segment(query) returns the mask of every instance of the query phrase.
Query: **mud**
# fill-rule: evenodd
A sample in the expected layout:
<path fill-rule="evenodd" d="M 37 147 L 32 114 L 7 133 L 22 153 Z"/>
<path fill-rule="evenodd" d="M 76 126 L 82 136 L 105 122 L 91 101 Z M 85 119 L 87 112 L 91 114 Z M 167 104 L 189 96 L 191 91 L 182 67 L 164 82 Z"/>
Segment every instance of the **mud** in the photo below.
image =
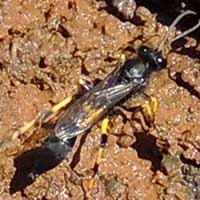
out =
<path fill-rule="evenodd" d="M 200 138 L 199 134 L 200 120 L 200 37 L 200 31 L 198 30 L 173 45 L 165 56 L 167 60 L 167 68 L 153 75 L 150 80 L 145 92 L 155 97 L 159 104 L 155 117 L 154 125 L 149 128 L 145 123 L 141 113 L 134 113 L 128 109 L 117 108 L 122 111 L 114 113 L 110 118 L 108 142 L 103 152 L 103 157 L 96 172 L 93 168 L 100 142 L 100 122 L 92 128 L 88 135 L 79 137 L 72 151 L 60 165 L 36 178 L 35 182 L 12 195 L 10 193 L 10 183 L 16 170 L 14 166 L 14 158 L 25 150 L 41 143 L 40 139 L 36 137 L 34 142 L 24 140 L 23 144 L 12 145 L 12 150 L 1 151 L 0 170 L 0 199 L 4 200 L 15 199 L 73 199 L 104 199 L 175 200 L 198 200 L 200 196 L 199 186 L 200 166 Z M 142 44 L 146 44 L 154 48 L 158 46 L 170 23 L 181 10 L 181 1 L 167 1 L 163 3 L 152 1 L 126 1 L 134 6 L 126 8 L 118 1 L 74 0 L 24 1 L 14 0 L 0 2 L 0 92 L 0 141 L 4 140 L 25 123 L 34 118 L 39 112 L 46 110 L 67 96 L 79 94 L 80 90 L 78 82 L 80 77 L 85 76 L 92 81 L 100 80 L 115 69 L 118 62 L 115 56 L 124 53 L 128 57 L 136 56 L 137 49 Z M 178 30 L 184 30 L 196 22 L 200 12 L 196 17 L 189 16 L 178 26 Z M 144 98 L 140 96 L 134 99 L 130 98 L 123 105 L 127 108 L 134 107 L 145 102 Z M 198 1 L 185 1 L 185 9 L 189 9 L 199 12 L 200 5 Z M 88 190 L 88 182 L 92 176 L 95 176 L 95 185 Z M 40 133 L 40 128 L 38 128 L 32 133 Z M 80 150 L 78 157 L 76 153 L 79 148 Z"/>

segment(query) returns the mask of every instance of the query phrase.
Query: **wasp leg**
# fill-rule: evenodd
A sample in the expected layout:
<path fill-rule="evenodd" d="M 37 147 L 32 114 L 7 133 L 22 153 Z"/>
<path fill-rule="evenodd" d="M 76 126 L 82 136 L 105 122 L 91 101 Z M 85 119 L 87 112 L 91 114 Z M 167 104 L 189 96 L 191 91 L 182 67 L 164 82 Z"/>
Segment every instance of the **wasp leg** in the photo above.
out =
<path fill-rule="evenodd" d="M 125 54 L 115 53 L 111 53 L 109 56 L 110 58 L 118 60 L 123 63 L 126 61 L 126 55 Z"/>
<path fill-rule="evenodd" d="M 124 63 L 126 60 L 126 55 L 124 54 L 119 54 L 115 57 L 122 63 Z"/>
<path fill-rule="evenodd" d="M 158 106 L 158 102 L 156 98 L 152 96 L 149 96 L 145 94 L 146 97 L 148 97 L 149 103 L 150 104 L 145 104 L 141 105 L 141 109 L 144 116 L 145 120 L 147 123 L 148 124 L 151 126 L 152 126 L 155 119 L 155 114 L 157 110 Z"/>
<path fill-rule="evenodd" d="M 108 133 L 107 131 L 109 120 L 108 118 L 105 118 L 102 123 L 101 128 L 101 140 L 99 149 L 97 155 L 93 168 L 94 174 L 87 184 L 87 189 L 88 191 L 86 195 L 89 196 L 90 196 L 90 191 L 91 193 L 92 188 L 94 188 L 96 184 L 95 177 L 96 179 L 96 174 L 98 171 L 99 164 L 103 157 L 103 148 L 106 146 L 107 142 Z"/>
<path fill-rule="evenodd" d="M 94 86 L 94 84 L 90 79 L 89 77 L 84 75 L 85 76 L 82 76 L 79 80 L 79 85 L 81 86 L 87 91 L 91 90 Z M 111 55 L 111 57 L 120 61 L 121 64 L 122 62 L 122 64 L 126 61 L 126 57 L 125 54 L 114 54 L 116 55 Z"/>
<path fill-rule="evenodd" d="M 88 91 L 92 89 L 94 85 L 93 86 L 93 82 L 84 76 L 83 77 L 79 79 L 79 84 L 87 91 Z"/>
<path fill-rule="evenodd" d="M 0 151 L 5 150 L 13 140 L 18 139 L 20 135 L 24 134 L 27 131 L 31 128 L 37 125 L 41 125 L 42 123 L 46 122 L 56 114 L 60 109 L 64 107 L 71 102 L 72 98 L 73 97 L 67 97 L 62 101 L 55 105 L 48 111 L 43 112 L 38 114 L 38 116 L 34 119 L 28 122 L 18 130 L 13 133 L 12 136 L 11 136 L 0 143 Z"/>
<path fill-rule="evenodd" d="M 48 120 L 53 117 L 56 113 L 57 112 L 64 107 L 70 103 L 72 99 L 72 97 L 68 97 L 66 98 L 52 107 L 50 110 L 46 111 L 43 112 L 38 114 L 38 115 L 35 119 L 31 121 L 26 123 L 24 126 L 19 129 L 19 133 L 22 134 L 32 127 L 39 124 L 40 125 Z"/>

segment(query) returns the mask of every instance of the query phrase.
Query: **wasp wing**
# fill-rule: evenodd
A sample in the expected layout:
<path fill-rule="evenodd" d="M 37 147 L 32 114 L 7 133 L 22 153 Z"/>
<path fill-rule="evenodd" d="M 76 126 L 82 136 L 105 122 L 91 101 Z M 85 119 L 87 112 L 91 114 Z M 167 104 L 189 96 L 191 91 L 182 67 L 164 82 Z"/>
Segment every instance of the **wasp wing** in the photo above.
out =
<path fill-rule="evenodd" d="M 141 87 L 141 85 L 132 82 L 128 84 L 121 84 L 110 86 L 114 83 L 108 78 L 110 84 L 105 84 L 105 80 L 99 84 L 90 91 L 75 101 L 68 109 L 65 113 L 63 117 L 59 120 L 55 128 L 55 133 L 57 137 L 64 141 L 74 137 L 90 129 L 92 125 L 96 122 L 110 109 L 117 103 L 129 94 L 132 93 L 136 93 Z"/>

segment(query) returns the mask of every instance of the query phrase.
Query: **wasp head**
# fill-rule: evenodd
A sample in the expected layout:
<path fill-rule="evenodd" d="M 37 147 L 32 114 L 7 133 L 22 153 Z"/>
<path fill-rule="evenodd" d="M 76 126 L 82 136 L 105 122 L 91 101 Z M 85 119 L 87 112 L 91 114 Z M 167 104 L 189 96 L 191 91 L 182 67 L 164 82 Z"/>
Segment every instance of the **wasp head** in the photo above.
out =
<path fill-rule="evenodd" d="M 161 53 L 162 52 L 158 52 L 146 46 L 141 46 L 138 51 L 138 53 L 139 57 L 143 59 L 145 62 L 149 63 L 149 69 L 152 70 L 159 70 L 165 67 L 166 67 L 166 61 L 163 57 Z"/>

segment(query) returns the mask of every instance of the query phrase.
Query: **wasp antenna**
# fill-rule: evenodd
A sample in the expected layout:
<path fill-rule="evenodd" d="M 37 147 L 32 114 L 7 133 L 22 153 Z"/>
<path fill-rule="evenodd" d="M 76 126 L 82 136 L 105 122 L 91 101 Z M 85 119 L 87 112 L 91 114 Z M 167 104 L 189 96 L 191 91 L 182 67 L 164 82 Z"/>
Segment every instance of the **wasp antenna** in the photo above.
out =
<path fill-rule="evenodd" d="M 200 18 L 198 22 L 198 23 L 189 29 L 180 34 L 175 37 L 172 41 L 173 42 L 185 36 L 194 31 L 198 28 L 200 27 Z"/>
<path fill-rule="evenodd" d="M 169 36 L 169 35 L 174 27 L 178 24 L 181 19 L 182 19 L 187 15 L 191 14 L 196 15 L 196 12 L 189 10 L 187 10 L 185 11 L 176 17 L 174 21 L 173 21 L 164 37 L 158 48 L 158 51 L 162 51 L 164 45 Z M 198 23 L 199 24 L 197 24 L 191 28 L 187 30 L 181 34 L 180 34 L 173 39 L 172 42 L 181 38 L 197 29 L 200 25 L 200 19 Z"/>

